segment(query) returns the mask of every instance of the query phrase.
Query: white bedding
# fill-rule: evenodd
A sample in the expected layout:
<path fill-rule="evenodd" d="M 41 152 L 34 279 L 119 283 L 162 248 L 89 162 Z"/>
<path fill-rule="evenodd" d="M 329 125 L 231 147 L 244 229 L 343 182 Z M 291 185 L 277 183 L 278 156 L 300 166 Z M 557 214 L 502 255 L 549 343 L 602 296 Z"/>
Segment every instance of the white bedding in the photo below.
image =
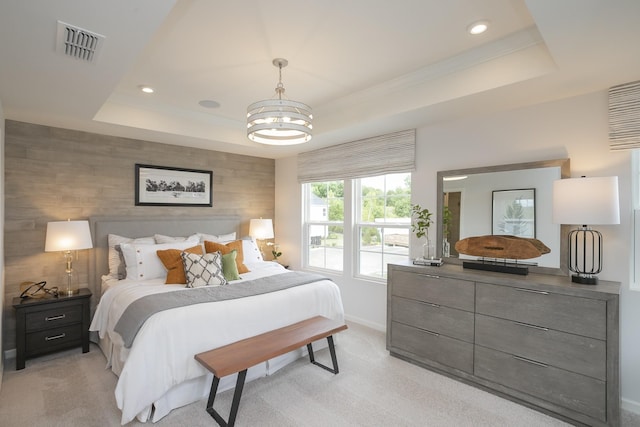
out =
<path fill-rule="evenodd" d="M 331 281 L 325 280 L 280 291 L 238 299 L 198 304 L 157 313 L 147 320 L 138 333 L 130 349 L 123 348 L 120 336 L 113 330 L 120 316 L 132 301 L 148 294 L 181 290 L 183 286 L 165 285 L 163 279 L 135 282 L 126 279 L 118 281 L 104 281 L 105 289 L 89 330 L 97 331 L 101 339 L 101 346 L 110 363 L 111 368 L 119 377 L 115 392 L 117 404 L 122 413 L 122 425 L 136 418 L 141 421 L 157 421 L 173 409 L 207 397 L 212 376 L 194 358 L 195 354 L 318 315 L 338 320 L 345 319 L 339 288 Z M 302 349 L 248 370 L 247 380 L 267 375 L 303 355 Z M 251 272 L 241 275 L 244 281 L 288 271 L 273 261 L 247 264 Z M 220 392 L 235 385 L 235 377 L 222 378 Z"/>

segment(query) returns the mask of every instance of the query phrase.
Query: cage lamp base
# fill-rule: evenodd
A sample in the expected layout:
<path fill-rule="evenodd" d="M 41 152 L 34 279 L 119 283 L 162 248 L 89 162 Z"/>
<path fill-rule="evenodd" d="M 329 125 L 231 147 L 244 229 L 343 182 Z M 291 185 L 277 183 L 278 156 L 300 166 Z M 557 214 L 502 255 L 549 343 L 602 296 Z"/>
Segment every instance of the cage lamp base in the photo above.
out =
<path fill-rule="evenodd" d="M 595 276 L 573 275 L 572 276 L 572 282 L 580 284 L 591 285 L 596 285 L 598 282 L 598 278 Z"/>

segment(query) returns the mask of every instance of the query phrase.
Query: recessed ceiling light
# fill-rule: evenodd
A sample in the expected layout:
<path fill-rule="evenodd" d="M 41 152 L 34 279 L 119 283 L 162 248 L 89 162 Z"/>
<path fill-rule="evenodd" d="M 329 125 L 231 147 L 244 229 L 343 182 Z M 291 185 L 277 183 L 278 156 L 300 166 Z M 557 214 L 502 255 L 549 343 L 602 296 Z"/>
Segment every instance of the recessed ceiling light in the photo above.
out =
<path fill-rule="evenodd" d="M 145 85 L 140 85 L 139 88 L 142 92 L 147 93 L 154 93 L 154 89 L 152 87 Z"/>
<path fill-rule="evenodd" d="M 469 34 L 476 35 L 484 33 L 488 28 L 490 22 L 486 21 L 477 21 L 468 26 L 467 30 Z"/>
<path fill-rule="evenodd" d="M 211 108 L 211 109 L 220 107 L 220 103 L 217 102 L 212 100 L 200 100 L 198 104 L 203 107 L 206 108 Z"/>

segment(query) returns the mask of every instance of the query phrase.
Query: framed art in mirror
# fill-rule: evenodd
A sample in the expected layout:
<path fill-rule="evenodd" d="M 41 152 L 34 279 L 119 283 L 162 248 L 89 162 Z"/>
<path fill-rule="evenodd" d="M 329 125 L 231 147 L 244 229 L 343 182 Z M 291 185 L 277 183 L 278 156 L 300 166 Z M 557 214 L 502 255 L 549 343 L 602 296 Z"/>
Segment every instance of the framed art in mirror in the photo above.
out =
<path fill-rule="evenodd" d="M 535 187 L 530 189 L 498 190 L 492 192 L 492 235 L 509 235 L 526 238 L 535 238 Z"/>

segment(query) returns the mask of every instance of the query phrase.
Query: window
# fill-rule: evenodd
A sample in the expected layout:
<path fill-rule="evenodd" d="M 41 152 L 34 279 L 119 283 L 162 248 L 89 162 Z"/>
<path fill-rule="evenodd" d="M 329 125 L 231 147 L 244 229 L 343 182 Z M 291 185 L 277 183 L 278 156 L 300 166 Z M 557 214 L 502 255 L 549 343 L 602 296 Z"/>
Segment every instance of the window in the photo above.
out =
<path fill-rule="evenodd" d="M 405 261 L 409 255 L 409 246 L 411 215 L 411 173 L 399 173 L 363 178 L 356 180 L 356 221 L 355 225 L 357 248 L 357 266 L 356 275 L 374 278 L 386 278 L 387 268 L 387 263 Z"/>
<path fill-rule="evenodd" d="M 304 184 L 305 216 L 306 257 L 306 265 L 311 267 L 342 271 L 344 263 L 344 180 L 330 181 Z"/>

